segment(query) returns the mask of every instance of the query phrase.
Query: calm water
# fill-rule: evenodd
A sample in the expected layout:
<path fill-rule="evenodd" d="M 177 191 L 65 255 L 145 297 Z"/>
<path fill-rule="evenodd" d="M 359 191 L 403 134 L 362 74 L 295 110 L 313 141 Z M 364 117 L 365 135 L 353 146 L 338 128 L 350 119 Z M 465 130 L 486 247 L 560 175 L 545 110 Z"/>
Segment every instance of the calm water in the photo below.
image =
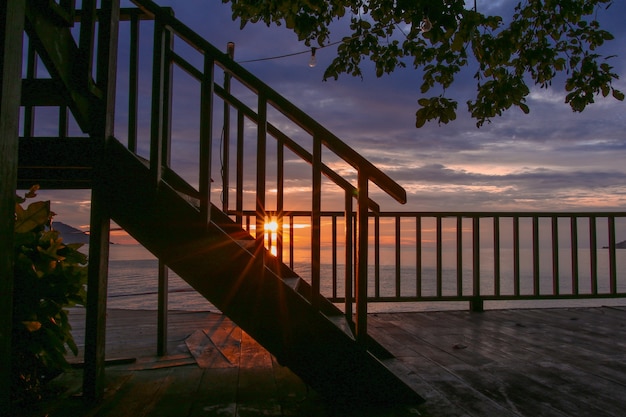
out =
<path fill-rule="evenodd" d="M 140 309 L 157 309 L 158 261 L 148 252 L 139 245 L 112 245 L 110 253 L 108 303 L 109 308 Z M 172 271 L 169 272 L 169 307 L 173 310 L 201 311 L 217 309 L 212 305 Z M 488 302 L 486 308 L 577 306 L 626 305 L 626 300 L 603 299 L 597 300 L 512 301 Z M 371 303 L 367 309 L 371 312 L 400 311 L 425 311 L 455 309 L 468 309 L 467 303 L 421 303 Z M 456 261 L 444 252 L 444 267 L 442 289 L 444 295 L 454 295 L 457 291 L 457 280 Z M 425 253 L 422 269 L 422 295 L 435 295 L 437 286 L 434 264 Z M 394 265 L 381 265 L 379 290 L 382 297 L 395 295 L 396 270 Z M 501 293 L 513 294 L 513 278 L 512 261 L 503 252 L 501 271 Z M 414 295 L 416 290 L 416 268 L 412 266 L 403 267 L 400 276 L 402 295 Z M 481 287 L 484 293 L 492 293 L 494 288 L 493 269 L 493 259 L 481 258 Z M 598 250 L 598 284 L 600 292 L 608 290 L 609 278 L 607 251 Z M 571 262 L 567 251 L 560 256 L 561 279 L 559 285 L 560 291 L 566 293 L 571 291 Z M 579 255 L 580 293 L 591 292 L 588 251 Z M 552 288 L 552 267 L 549 253 L 540 260 L 541 270 L 540 291 L 547 294 Z M 521 294 L 532 294 L 532 262 L 521 262 Z M 471 294 L 471 256 L 466 256 L 463 263 L 463 294 Z M 322 265 L 322 292 L 328 295 L 332 294 L 331 265 Z M 626 292 L 626 261 L 622 255 L 618 260 L 618 291 Z M 295 265 L 294 269 L 306 280 L 310 278 L 310 266 L 304 263 Z M 369 294 L 375 293 L 373 269 L 370 273 Z M 337 288 L 337 294 L 344 294 L 341 282 Z M 337 272 L 340 282 L 344 272 L 340 268 Z M 445 268 L 449 263 L 453 267 Z"/>

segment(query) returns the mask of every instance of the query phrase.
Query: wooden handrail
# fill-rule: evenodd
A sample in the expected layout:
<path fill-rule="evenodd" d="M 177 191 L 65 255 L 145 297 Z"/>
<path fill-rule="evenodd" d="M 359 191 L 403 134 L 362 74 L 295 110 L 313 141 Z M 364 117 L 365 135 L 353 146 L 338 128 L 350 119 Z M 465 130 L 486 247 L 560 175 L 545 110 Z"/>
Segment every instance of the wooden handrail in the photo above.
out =
<path fill-rule="evenodd" d="M 407 200 L 406 191 L 400 185 L 328 130 L 262 81 L 230 58 L 227 53 L 221 52 L 207 41 L 167 13 L 163 12 L 159 6 L 150 0 L 132 0 L 136 5 L 145 12 L 154 16 L 158 16 L 165 25 L 175 32 L 193 48 L 204 54 L 208 55 L 226 72 L 253 91 L 265 97 L 268 103 L 270 103 L 285 116 L 311 135 L 319 138 L 325 146 L 343 159 L 354 168 L 367 173 L 368 179 L 400 203 L 405 204 Z"/>

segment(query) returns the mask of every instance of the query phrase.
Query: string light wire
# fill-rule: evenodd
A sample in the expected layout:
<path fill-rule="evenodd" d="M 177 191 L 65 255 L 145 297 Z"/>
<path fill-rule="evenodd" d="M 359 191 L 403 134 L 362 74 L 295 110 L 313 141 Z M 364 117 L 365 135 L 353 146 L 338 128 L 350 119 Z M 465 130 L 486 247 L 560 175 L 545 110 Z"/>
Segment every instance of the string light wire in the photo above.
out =
<path fill-rule="evenodd" d="M 238 61 L 239 64 L 255 62 L 266 61 L 271 60 L 280 59 L 293 56 L 307 54 L 311 54 L 313 49 L 317 50 L 336 45 L 344 42 L 346 40 L 342 39 L 342 40 L 337 41 L 324 45 L 297 52 L 280 55 L 262 58 L 246 60 L 242 61 Z M 356 38 L 359 36 L 354 36 L 348 39 L 351 40 Z"/>
<path fill-rule="evenodd" d="M 245 60 L 241 61 L 236 61 L 240 64 L 258 62 L 280 59 L 294 56 L 306 54 L 310 54 L 315 55 L 313 51 L 329 47 L 355 39 L 360 37 L 362 35 L 354 35 L 348 39 L 344 38 L 340 40 L 316 47 L 309 48 L 302 51 L 268 57 Z M 420 27 L 422 32 L 428 32 L 432 26 L 432 24 L 426 16 L 420 23 Z M 397 23 L 392 23 L 381 29 L 386 29 L 395 26 L 402 34 L 408 40 L 408 35 L 401 29 Z M 429 25 L 425 30 L 422 26 L 425 24 Z"/>

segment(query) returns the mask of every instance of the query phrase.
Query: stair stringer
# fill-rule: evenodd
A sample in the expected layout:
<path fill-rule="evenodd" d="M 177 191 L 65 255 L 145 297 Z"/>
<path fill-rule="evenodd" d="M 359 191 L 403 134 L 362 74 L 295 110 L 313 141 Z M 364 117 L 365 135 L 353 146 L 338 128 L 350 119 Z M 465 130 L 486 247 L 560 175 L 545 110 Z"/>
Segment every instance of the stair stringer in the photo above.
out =
<path fill-rule="evenodd" d="M 103 179 L 109 203 L 109 212 L 112 219 L 276 357 L 279 362 L 288 367 L 316 391 L 330 400 L 352 407 L 374 404 L 422 403 L 423 399 L 373 355 L 319 311 L 315 310 L 309 301 L 284 281 L 281 275 L 288 269 L 284 266 L 269 268 L 263 259 L 267 256 L 263 247 L 254 253 L 244 248 L 218 225 L 213 222 L 207 227 L 203 225 L 198 210 L 164 182 L 157 187 L 149 187 L 152 181 L 148 166 L 115 139 L 110 139 L 106 152 L 108 171 Z M 228 217 L 212 206 L 214 220 L 225 222 Z M 234 222 L 223 225 L 233 230 Z"/>

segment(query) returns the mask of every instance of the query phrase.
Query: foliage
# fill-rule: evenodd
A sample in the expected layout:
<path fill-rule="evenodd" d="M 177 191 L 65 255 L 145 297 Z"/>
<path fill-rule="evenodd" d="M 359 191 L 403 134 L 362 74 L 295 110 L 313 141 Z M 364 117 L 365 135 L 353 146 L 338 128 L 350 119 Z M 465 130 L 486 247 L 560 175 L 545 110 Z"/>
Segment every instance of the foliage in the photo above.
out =
<path fill-rule="evenodd" d="M 13 397 L 16 402 L 37 398 L 42 384 L 47 378 L 60 372 L 69 365 L 65 357 L 68 348 L 76 355 L 78 350 L 73 338 L 66 308 L 79 304 L 84 306 L 86 293 L 85 287 L 87 278 L 86 256 L 78 251 L 80 244 L 64 244 L 58 232 L 52 228 L 52 218 L 54 214 L 50 209 L 50 201 L 40 201 L 31 203 L 25 208 L 21 205 L 29 198 L 33 198 L 38 187 L 34 187 L 22 198 L 16 196 L 14 245 L 15 251 L 12 346 L 13 358 Z"/>
<path fill-rule="evenodd" d="M 602 28 L 596 19 L 598 8 L 610 8 L 614 0 L 522 0 L 515 6 L 513 18 L 506 25 L 502 16 L 486 15 L 466 6 L 466 0 L 278 0 L 260 2 L 256 0 L 221 0 L 232 5 L 233 19 L 240 19 L 242 28 L 249 22 L 283 25 L 292 30 L 308 45 L 327 46 L 330 38 L 330 25 L 337 20 L 348 19 L 352 34 L 343 38 L 337 49 L 337 55 L 325 72 L 324 79 L 336 78 L 343 73 L 362 77 L 361 63 L 366 57 L 373 61 L 378 77 L 408 64 L 423 70 L 420 92 L 425 95 L 435 87 L 441 88 L 441 94 L 418 100 L 419 108 L 416 114 L 416 126 L 420 127 L 432 119 L 444 124 L 456 118 L 457 101 L 445 95 L 463 68 L 473 71 L 477 83 L 476 98 L 467 102 L 467 108 L 479 127 L 504 111 L 516 106 L 527 114 L 530 110 L 526 102 L 532 84 L 548 89 L 559 72 L 565 74 L 566 101 L 575 112 L 582 112 L 600 94 L 622 101 L 625 95 L 611 85 L 618 77 L 609 63 L 611 57 L 597 53 L 599 47 L 614 37 Z"/>

